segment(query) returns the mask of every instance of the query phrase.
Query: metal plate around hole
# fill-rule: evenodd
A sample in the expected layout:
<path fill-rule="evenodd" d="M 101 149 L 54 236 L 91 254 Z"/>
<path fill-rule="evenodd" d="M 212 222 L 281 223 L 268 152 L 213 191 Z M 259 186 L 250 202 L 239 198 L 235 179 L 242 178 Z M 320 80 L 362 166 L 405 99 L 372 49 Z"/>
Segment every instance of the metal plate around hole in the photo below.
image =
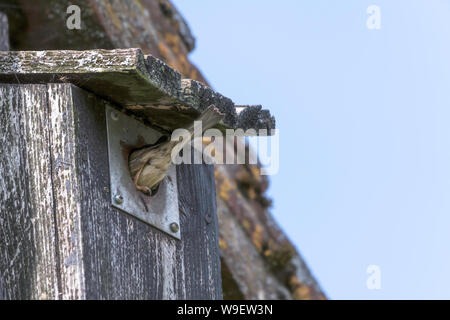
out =
<path fill-rule="evenodd" d="M 176 172 L 176 168 L 172 165 L 169 170 L 167 176 L 161 183 L 157 193 L 151 197 L 144 194 L 136 189 L 129 172 L 128 165 L 128 161 L 129 151 L 143 143 L 148 144 L 155 143 L 163 134 L 146 126 L 142 123 L 122 113 L 111 107 L 107 106 L 106 111 L 109 161 L 111 201 L 113 206 L 178 239 L 181 239 Z"/>

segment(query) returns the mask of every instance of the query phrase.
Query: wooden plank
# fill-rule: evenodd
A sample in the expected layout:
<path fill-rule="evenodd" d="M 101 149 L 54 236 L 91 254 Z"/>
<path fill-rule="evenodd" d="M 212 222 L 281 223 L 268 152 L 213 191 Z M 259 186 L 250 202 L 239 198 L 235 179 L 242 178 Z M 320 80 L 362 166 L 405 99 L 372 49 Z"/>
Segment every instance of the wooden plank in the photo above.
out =
<path fill-rule="evenodd" d="M 184 263 L 185 277 L 186 299 L 222 299 L 222 288 L 220 264 L 220 256 L 218 242 L 218 224 L 215 191 L 214 166 L 205 164 L 191 165 L 182 164 L 177 167 L 177 176 L 180 208 L 182 212 L 181 219 L 182 241 L 177 244 L 179 250 L 183 251 L 183 262 L 179 258 L 179 264 Z"/>
<path fill-rule="evenodd" d="M 87 89 L 116 102 L 122 105 L 149 104 L 155 104 L 162 103 L 161 98 L 168 100 L 169 97 L 176 98 L 178 91 L 176 79 L 169 84 L 168 74 L 164 79 L 159 79 L 155 73 L 151 79 L 145 65 L 145 59 L 140 49 L 119 49 L 113 50 L 69 51 L 65 50 L 59 51 L 20 51 L 0 52 L 0 80 L 5 81 L 15 81 L 16 77 L 22 82 L 37 82 L 41 83 L 58 82 L 70 82 L 78 83 Z"/>
<path fill-rule="evenodd" d="M 51 128 L 50 137 L 51 160 L 53 164 L 52 178 L 54 194 L 55 219 L 58 231 L 57 236 L 58 260 L 61 282 L 61 299 L 81 299 L 85 298 L 83 257 L 80 209 L 81 193 L 79 189 L 79 178 L 77 174 L 76 152 L 75 129 L 73 125 L 75 119 L 70 85 L 49 84 L 47 89 Z"/>
<path fill-rule="evenodd" d="M 0 279 L 3 289 L 2 297 L 6 299 L 58 299 L 58 273 L 55 229 L 51 175 L 52 170 L 49 145 L 49 115 L 45 85 L 10 85 L 0 84 L 0 212 L 0 233 L 2 237 L 0 244 Z"/>
<path fill-rule="evenodd" d="M 1 12 L 0 13 L 0 51 L 6 51 L 10 50 L 9 37 L 9 28 L 7 15 Z"/>
<path fill-rule="evenodd" d="M 0 52 L 0 81 L 7 82 L 14 82 L 18 80 L 23 83 L 71 82 L 106 99 L 114 102 L 126 108 L 138 116 L 143 117 L 149 122 L 169 131 L 189 124 L 199 114 L 199 105 L 190 103 L 182 97 L 180 74 L 161 61 L 151 56 L 144 57 L 140 49 L 119 49 L 117 50 L 62 51 L 42 51 Z M 234 107 L 227 105 L 223 111 L 235 115 Z"/>
<path fill-rule="evenodd" d="M 140 49 L 116 49 L 118 50 L 63 51 L 34 51 L 0 52 L 0 82 L 42 83 L 57 82 L 70 82 L 108 100 L 116 103 L 148 123 L 168 131 L 188 126 L 198 115 L 202 111 L 213 104 L 226 116 L 216 127 L 221 128 L 235 128 L 238 124 L 246 128 L 264 129 L 275 129 L 275 120 L 266 109 L 261 111 L 261 107 L 249 107 L 247 112 L 243 112 L 238 117 L 233 101 L 199 82 L 187 79 L 182 80 L 180 74 L 160 60 L 152 56 L 144 56 Z"/>
<path fill-rule="evenodd" d="M 297 250 L 280 228 L 268 210 L 271 201 L 265 197 L 264 192 L 268 185 L 267 177 L 259 175 L 259 166 L 227 165 L 217 165 L 216 170 L 216 180 L 218 192 L 217 203 L 219 208 L 218 213 L 221 224 L 219 238 L 222 256 L 222 262 L 227 266 L 223 269 L 229 271 L 224 286 L 224 296 L 228 297 L 228 291 L 234 296 L 237 288 L 246 299 L 255 299 L 261 296 L 266 299 L 325 299 L 326 297 L 320 286 L 305 263 Z"/>

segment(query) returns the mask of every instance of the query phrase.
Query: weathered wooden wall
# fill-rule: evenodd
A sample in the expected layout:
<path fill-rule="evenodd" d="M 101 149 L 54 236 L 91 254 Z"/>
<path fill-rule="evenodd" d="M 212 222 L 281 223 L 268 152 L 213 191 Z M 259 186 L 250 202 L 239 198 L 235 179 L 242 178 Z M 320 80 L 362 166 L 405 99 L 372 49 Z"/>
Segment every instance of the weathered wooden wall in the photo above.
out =
<path fill-rule="evenodd" d="M 218 299 L 222 298 L 220 267 L 213 167 L 206 165 L 185 165 L 177 167 L 177 174 L 181 220 L 181 242 L 112 207 L 110 201 L 108 160 L 104 106 L 106 102 L 95 96 L 69 84 L 30 85 L 0 84 L 0 117 L 2 132 L 0 149 L 0 231 L 3 238 L 0 244 L 0 283 L 3 287 L 3 297 L 9 299 Z"/>

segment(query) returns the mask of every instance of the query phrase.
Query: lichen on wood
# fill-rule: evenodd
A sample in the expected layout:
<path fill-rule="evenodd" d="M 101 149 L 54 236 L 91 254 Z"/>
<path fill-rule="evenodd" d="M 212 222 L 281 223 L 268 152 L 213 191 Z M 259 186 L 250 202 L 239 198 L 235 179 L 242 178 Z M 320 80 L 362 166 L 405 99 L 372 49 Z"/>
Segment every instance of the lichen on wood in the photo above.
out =
<path fill-rule="evenodd" d="M 172 131 L 180 127 L 184 127 L 195 119 L 201 111 L 213 103 L 226 117 L 216 126 L 219 128 L 235 128 L 239 124 L 243 124 L 246 128 L 253 127 L 257 129 L 273 129 L 275 125 L 273 118 L 268 111 L 253 108 L 252 118 L 248 116 L 242 117 L 238 116 L 233 101 L 199 82 L 188 79 L 182 79 L 179 73 L 160 60 L 150 55 L 145 56 L 140 49 L 119 49 L 115 50 L 100 50 L 78 51 L 63 50 L 59 51 L 34 51 L 0 52 L 0 82 L 40 83 L 59 82 L 69 82 L 88 90 L 114 103 L 147 122 L 166 131 Z"/>

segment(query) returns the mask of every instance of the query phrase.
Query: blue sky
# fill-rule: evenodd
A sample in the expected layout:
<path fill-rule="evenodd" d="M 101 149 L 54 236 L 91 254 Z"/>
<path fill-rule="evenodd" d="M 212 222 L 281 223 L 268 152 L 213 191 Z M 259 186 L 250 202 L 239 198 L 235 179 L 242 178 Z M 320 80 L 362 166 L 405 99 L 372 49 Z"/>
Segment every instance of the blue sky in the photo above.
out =
<path fill-rule="evenodd" d="M 333 299 L 450 299 L 450 130 L 450 2 L 446 0 L 348 0 L 344 1 L 326 0 L 245 0 L 173 0 L 188 21 L 197 40 L 197 47 L 190 57 L 201 69 L 215 89 L 241 104 L 264 104 L 276 117 L 280 135 L 280 171 L 271 178 L 270 196 L 274 199 L 273 214 L 298 248 L 329 297 Z M 368 17 L 366 10 L 369 5 L 378 5 L 381 10 L 381 30 L 369 30 L 365 24 Z M 366 286 L 368 265 L 378 265 L 381 270 L 381 290 L 369 290 Z"/>

